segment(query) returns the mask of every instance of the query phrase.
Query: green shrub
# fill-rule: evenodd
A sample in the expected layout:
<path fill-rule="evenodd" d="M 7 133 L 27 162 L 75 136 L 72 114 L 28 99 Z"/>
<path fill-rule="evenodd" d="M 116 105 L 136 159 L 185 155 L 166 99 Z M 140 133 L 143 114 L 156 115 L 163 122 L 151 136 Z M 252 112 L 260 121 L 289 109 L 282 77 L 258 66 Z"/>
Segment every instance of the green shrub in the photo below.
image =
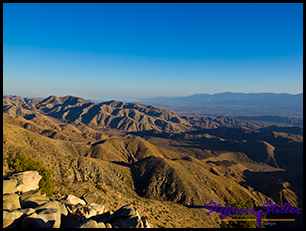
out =
<path fill-rule="evenodd" d="M 45 193 L 47 197 L 51 197 L 53 195 L 54 191 L 54 183 L 51 176 L 53 173 L 52 171 L 44 167 L 40 161 L 34 161 L 32 157 L 28 157 L 24 154 L 19 153 L 13 158 L 8 160 L 8 166 L 11 171 L 13 171 L 13 173 L 17 173 L 27 171 L 37 171 L 42 178 L 39 183 L 39 187 L 41 194 Z"/>
<path fill-rule="evenodd" d="M 104 192 L 106 195 L 107 190 L 103 188 L 101 188 L 103 187 L 98 184 L 96 184 L 95 187 L 100 190 Z"/>

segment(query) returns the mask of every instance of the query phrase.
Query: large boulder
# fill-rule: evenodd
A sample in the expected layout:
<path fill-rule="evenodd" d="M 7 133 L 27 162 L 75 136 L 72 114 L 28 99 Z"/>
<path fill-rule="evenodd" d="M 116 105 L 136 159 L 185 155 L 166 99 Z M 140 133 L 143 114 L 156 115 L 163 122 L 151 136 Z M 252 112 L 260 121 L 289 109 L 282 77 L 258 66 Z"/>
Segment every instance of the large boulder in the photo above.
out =
<path fill-rule="evenodd" d="M 12 194 L 16 192 L 17 191 L 16 187 L 17 183 L 17 180 L 13 179 L 9 180 L 3 180 L 3 194 Z"/>
<path fill-rule="evenodd" d="M 15 194 L 7 194 L 3 195 L 3 210 L 13 210 L 21 208 L 20 204 L 19 197 L 18 195 L 14 193 Z"/>
<path fill-rule="evenodd" d="M 16 190 L 22 193 L 32 190 L 35 190 L 39 188 L 38 184 L 42 177 L 41 177 L 37 171 L 24 171 L 26 172 L 22 172 L 14 174 L 8 177 L 9 180 L 13 179 L 17 180 L 17 185 Z"/>
<path fill-rule="evenodd" d="M 40 210 L 45 209 L 54 208 L 58 210 L 60 210 L 60 203 L 57 201 L 49 201 L 41 205 L 39 205 L 39 206 L 34 209 L 36 210 Z"/>
<path fill-rule="evenodd" d="M 28 200 L 49 200 L 49 199 L 45 194 L 41 194 L 40 190 L 30 190 L 32 191 L 25 192 L 20 195 L 20 199 L 21 201 Z"/>
<path fill-rule="evenodd" d="M 29 191 L 24 193 L 20 195 L 21 207 L 24 208 L 34 208 L 49 201 L 49 198 L 46 197 L 45 194 L 41 194 L 39 190 L 31 190 Z"/>

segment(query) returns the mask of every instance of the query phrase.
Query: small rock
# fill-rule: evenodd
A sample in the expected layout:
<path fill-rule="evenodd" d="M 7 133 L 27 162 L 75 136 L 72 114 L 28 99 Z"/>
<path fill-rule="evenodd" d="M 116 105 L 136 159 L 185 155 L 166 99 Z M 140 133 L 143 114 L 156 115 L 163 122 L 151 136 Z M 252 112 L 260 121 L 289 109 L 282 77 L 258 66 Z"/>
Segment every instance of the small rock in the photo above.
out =
<path fill-rule="evenodd" d="M 21 208 L 20 204 L 19 197 L 18 195 L 14 193 L 15 194 L 9 194 L 3 195 L 3 210 L 13 210 Z"/>
<path fill-rule="evenodd" d="M 103 199 L 102 194 L 101 192 L 93 191 L 95 192 L 90 192 L 83 195 L 82 197 L 87 204 L 95 203 L 98 204 L 103 204 L 105 200 Z"/>
<path fill-rule="evenodd" d="M 16 187 L 17 183 L 17 180 L 13 179 L 9 180 L 3 180 L 3 194 L 12 194 L 16 192 L 17 191 Z"/>
<path fill-rule="evenodd" d="M 101 214 L 104 212 L 105 206 L 98 204 L 93 203 L 89 204 L 89 207 L 93 208 L 96 212 L 96 215 Z"/>
<path fill-rule="evenodd" d="M 62 199 L 63 201 L 63 203 L 67 204 L 71 204 L 78 205 L 76 204 L 86 205 L 86 202 L 83 200 L 79 198 L 74 196 L 75 195 L 69 195 Z"/>
<path fill-rule="evenodd" d="M 112 228 L 112 225 L 110 223 L 106 223 L 105 226 L 105 228 Z"/>
<path fill-rule="evenodd" d="M 80 216 L 85 216 L 83 217 L 88 218 L 96 215 L 96 211 L 90 207 L 88 206 L 83 206 L 79 208 L 78 208 L 76 212 L 76 214 Z"/>
<path fill-rule="evenodd" d="M 76 213 L 77 209 L 83 206 L 80 204 L 76 205 L 72 204 L 67 204 L 67 209 L 69 212 L 73 214 Z"/>
<path fill-rule="evenodd" d="M 56 201 L 49 201 L 45 203 L 41 205 L 40 205 L 34 209 L 36 210 L 36 211 L 44 209 L 53 208 L 58 209 L 59 211 L 60 207 L 60 203 Z"/>
<path fill-rule="evenodd" d="M 43 200 L 25 200 L 27 201 L 22 201 L 21 204 L 21 206 L 23 209 L 28 208 L 36 208 L 36 207 L 46 203 L 47 202 L 49 201 Z"/>

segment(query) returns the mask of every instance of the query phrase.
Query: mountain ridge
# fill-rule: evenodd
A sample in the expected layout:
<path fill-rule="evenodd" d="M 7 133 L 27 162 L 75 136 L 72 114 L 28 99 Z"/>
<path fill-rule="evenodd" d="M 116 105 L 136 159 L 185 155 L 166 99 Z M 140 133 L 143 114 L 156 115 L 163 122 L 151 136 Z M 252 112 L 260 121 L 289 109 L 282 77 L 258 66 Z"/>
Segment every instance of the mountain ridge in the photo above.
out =
<path fill-rule="evenodd" d="M 202 117 L 201 119 L 195 118 L 184 118 L 173 112 L 154 106 L 135 103 L 124 103 L 116 100 L 98 103 L 91 102 L 79 97 L 69 95 L 64 97 L 50 96 L 45 99 L 33 101 L 26 103 L 20 99 L 16 101 L 14 97 L 4 96 L 3 112 L 15 116 L 24 116 L 31 117 L 48 116 L 65 123 L 71 123 L 75 125 L 84 124 L 92 128 L 105 128 L 118 129 L 130 131 L 150 130 L 161 131 L 168 131 L 179 132 L 192 130 L 196 127 L 214 128 L 222 126 L 256 128 L 261 127 L 252 123 L 233 118 L 219 117 Z"/>

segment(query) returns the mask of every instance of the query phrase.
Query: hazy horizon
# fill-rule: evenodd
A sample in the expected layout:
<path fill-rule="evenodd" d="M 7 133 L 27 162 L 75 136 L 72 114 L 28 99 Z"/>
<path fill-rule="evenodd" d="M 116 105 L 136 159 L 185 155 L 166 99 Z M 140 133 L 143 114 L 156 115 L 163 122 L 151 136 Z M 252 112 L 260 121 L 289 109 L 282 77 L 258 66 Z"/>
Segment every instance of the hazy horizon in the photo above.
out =
<path fill-rule="evenodd" d="M 129 98 L 124 99 L 116 98 L 105 98 L 101 99 L 95 98 L 87 98 L 80 95 L 72 95 L 73 96 L 82 98 L 86 100 L 105 101 L 111 101 L 113 100 L 126 102 L 141 101 L 150 100 L 156 98 L 171 98 L 182 97 L 186 97 L 194 95 L 198 95 L 205 94 L 212 95 L 226 93 L 235 93 L 250 94 L 254 94 L 254 92 L 250 92 L 246 93 L 242 92 L 220 92 L 216 93 L 211 93 L 213 94 L 205 93 L 196 93 L 191 95 L 177 96 L 168 97 L 166 96 L 159 96 L 147 98 L 129 99 Z M 41 95 L 40 96 L 26 95 L 7 94 L 3 94 L 3 95 L 7 95 L 18 96 L 25 98 L 47 98 L 54 95 L 54 96 L 59 97 L 63 97 L 71 95 L 71 94 L 61 95 L 57 95 L 53 94 L 45 96 Z M 270 92 L 258 92 L 258 94 L 272 93 L 273 94 L 285 94 L 296 95 L 303 94 L 303 92 L 295 94 L 293 94 L 285 92 L 278 93 Z"/>
<path fill-rule="evenodd" d="M 63 96 L 72 95 L 95 100 L 107 99 L 124 100 L 139 100 L 160 97 L 178 97 L 204 93 L 211 94 L 226 92 L 260 93 L 265 92 L 298 94 L 303 92 L 303 4 L 91 4 L 20 4 L 4 3 L 3 8 L 3 94 L 45 98 L 51 95 Z"/>

